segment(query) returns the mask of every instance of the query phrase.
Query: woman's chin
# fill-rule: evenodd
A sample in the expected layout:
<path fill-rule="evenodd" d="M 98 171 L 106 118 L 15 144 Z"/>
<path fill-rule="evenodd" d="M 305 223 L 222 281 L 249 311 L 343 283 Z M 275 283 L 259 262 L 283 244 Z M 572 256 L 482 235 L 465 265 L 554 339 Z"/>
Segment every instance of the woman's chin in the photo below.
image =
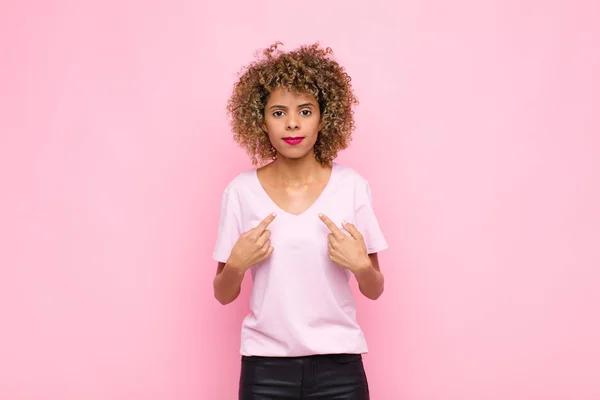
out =
<path fill-rule="evenodd" d="M 283 152 L 279 152 L 279 156 L 286 159 L 293 160 L 299 160 L 311 157 L 315 158 L 314 157 L 314 153 L 310 151 L 291 151 L 290 150 Z"/>

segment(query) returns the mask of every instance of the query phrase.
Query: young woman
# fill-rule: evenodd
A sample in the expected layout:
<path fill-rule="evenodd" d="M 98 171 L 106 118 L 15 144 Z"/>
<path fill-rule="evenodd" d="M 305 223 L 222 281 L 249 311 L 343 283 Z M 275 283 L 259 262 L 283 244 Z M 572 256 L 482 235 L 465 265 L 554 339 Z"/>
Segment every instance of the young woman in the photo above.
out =
<path fill-rule="evenodd" d="M 330 49 L 322 49 L 317 45 L 305 46 L 287 53 L 279 51 L 277 43 L 264 52 L 264 56 L 247 67 L 236 84 L 228 105 L 235 140 L 246 149 L 256 168 L 242 172 L 227 185 L 222 196 L 218 234 L 213 256 L 218 263 L 213 292 L 220 303 L 228 304 L 238 297 L 243 276 L 249 269 L 253 279 L 249 313 L 243 321 L 241 336 L 241 374 L 239 384 L 239 399 L 338 399 L 369 400 L 368 384 L 361 355 L 367 352 L 367 344 L 356 318 L 355 304 L 348 279 L 356 278 L 361 294 L 375 300 L 382 294 L 384 283 L 377 256 L 387 245 L 373 209 L 369 184 L 362 176 L 350 167 L 333 162 L 339 151 L 348 146 L 354 126 L 352 107 L 357 104 L 347 73 L 332 57 Z"/>

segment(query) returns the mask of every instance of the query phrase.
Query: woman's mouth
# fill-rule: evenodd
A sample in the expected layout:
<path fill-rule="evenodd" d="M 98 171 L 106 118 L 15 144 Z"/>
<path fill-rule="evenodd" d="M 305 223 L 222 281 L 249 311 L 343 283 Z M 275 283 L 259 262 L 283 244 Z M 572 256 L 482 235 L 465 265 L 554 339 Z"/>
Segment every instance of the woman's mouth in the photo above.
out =
<path fill-rule="evenodd" d="M 301 143 L 304 139 L 304 137 L 286 137 L 282 139 L 288 144 L 291 145 L 297 145 Z"/>

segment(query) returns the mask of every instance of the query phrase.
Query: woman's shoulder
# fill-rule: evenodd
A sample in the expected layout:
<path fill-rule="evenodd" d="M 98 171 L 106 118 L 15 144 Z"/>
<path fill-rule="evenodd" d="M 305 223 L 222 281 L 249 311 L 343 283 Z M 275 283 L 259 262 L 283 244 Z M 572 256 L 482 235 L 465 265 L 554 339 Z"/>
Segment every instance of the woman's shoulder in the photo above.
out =
<path fill-rule="evenodd" d="M 239 172 L 232 177 L 226 184 L 224 188 L 224 194 L 236 193 L 236 194 L 252 186 L 255 181 L 256 177 L 256 168 L 252 168 Z"/>
<path fill-rule="evenodd" d="M 355 168 L 345 164 L 334 163 L 334 167 L 338 176 L 340 180 L 344 181 L 344 183 L 349 183 L 351 182 L 355 184 L 362 185 L 367 185 L 368 183 L 366 178 L 359 172 Z"/>

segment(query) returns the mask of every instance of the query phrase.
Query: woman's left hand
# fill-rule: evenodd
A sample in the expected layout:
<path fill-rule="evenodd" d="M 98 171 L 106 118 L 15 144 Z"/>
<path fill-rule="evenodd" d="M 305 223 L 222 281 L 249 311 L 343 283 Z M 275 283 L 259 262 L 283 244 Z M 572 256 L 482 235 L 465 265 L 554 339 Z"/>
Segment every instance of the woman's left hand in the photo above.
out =
<path fill-rule="evenodd" d="M 362 234 L 357 230 L 355 226 L 344 221 L 343 226 L 346 231 L 351 235 L 349 236 L 340 230 L 333 221 L 323 214 L 319 214 L 320 218 L 330 230 L 328 237 L 328 250 L 329 258 L 338 265 L 349 270 L 355 274 L 364 270 L 372 266 Z"/>

